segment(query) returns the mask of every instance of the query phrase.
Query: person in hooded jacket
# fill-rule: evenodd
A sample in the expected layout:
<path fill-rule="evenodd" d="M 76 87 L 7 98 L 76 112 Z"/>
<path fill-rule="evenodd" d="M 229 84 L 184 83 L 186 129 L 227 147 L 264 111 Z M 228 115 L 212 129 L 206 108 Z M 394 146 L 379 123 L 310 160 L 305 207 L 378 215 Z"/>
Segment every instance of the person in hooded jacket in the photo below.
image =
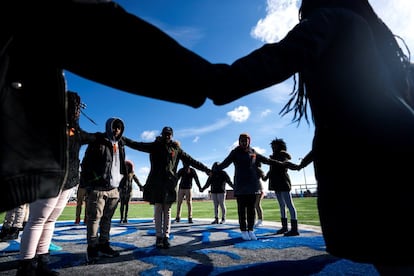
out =
<path fill-rule="evenodd" d="M 210 96 L 215 104 L 225 104 L 252 93 L 282 82 L 292 77 L 294 81 L 292 96 L 281 111 L 282 115 L 292 112 L 292 121 L 298 123 L 303 119 L 312 118 L 315 128 L 312 149 L 313 163 L 318 189 L 318 211 L 327 252 L 337 257 L 359 262 L 374 264 L 380 273 L 393 275 L 414 274 L 414 254 L 407 254 L 414 246 L 414 236 L 408 234 L 409 218 L 414 214 L 412 175 L 412 162 L 401 161 L 410 159 L 414 154 L 414 86 L 409 52 L 401 38 L 396 36 L 377 14 L 367 0 L 302 0 L 299 10 L 299 22 L 278 42 L 268 43 L 233 62 L 229 67 L 223 66 L 221 88 L 226 87 L 227 92 Z M 350 192 L 344 193 L 345 186 Z"/>
<path fill-rule="evenodd" d="M 69 163 L 70 165 L 67 180 L 64 186 L 58 196 L 45 199 L 39 199 L 29 204 L 29 217 L 21 235 L 19 267 L 16 275 L 58 275 L 59 273 L 49 268 L 50 247 L 56 221 L 63 211 L 74 189 L 79 183 L 79 170 L 80 166 L 79 153 L 81 146 L 95 141 L 100 139 L 99 133 L 89 133 L 80 128 L 79 123 L 81 104 L 80 96 L 75 92 L 67 91 L 68 105 L 68 119 L 67 132 L 69 143 Z"/>
<path fill-rule="evenodd" d="M 86 204 L 87 220 L 87 252 L 86 256 L 88 265 L 99 261 L 99 257 L 115 257 L 119 256 L 119 252 L 115 251 L 110 245 L 110 236 L 111 222 L 119 201 L 119 192 L 118 188 L 123 176 L 127 174 L 125 162 L 125 141 L 121 138 L 125 128 L 124 123 L 120 118 L 112 117 L 106 121 L 105 128 L 105 138 L 88 145 L 81 166 L 81 180 L 84 184 L 87 190 Z"/>
<path fill-rule="evenodd" d="M 258 168 L 262 163 L 264 164 L 297 169 L 298 166 L 288 161 L 282 162 L 268 158 L 256 152 L 250 145 L 251 140 L 250 135 L 246 133 L 242 133 L 239 137 L 239 145 L 229 153 L 229 155 L 220 163 L 216 165 L 213 174 L 217 171 L 222 170 L 226 168 L 233 163 L 235 168 L 234 173 L 234 195 L 237 201 L 237 207 L 239 224 L 242 240 L 258 240 L 254 232 L 255 216 L 256 211 L 255 206 L 257 195 L 261 193 L 261 189 L 260 176 L 258 172 Z"/>
<path fill-rule="evenodd" d="M 275 191 L 275 192 L 279 206 L 281 217 L 282 228 L 277 231 L 276 234 L 284 234 L 284 236 L 298 236 L 299 234 L 298 228 L 297 213 L 290 191 L 291 191 L 291 182 L 290 177 L 286 168 L 282 168 L 279 166 L 270 165 L 270 168 L 268 172 L 263 178 L 264 181 L 269 180 L 269 184 L 268 191 Z M 276 138 L 270 142 L 273 153 L 268 157 L 282 162 L 291 160 L 291 157 L 287 150 L 286 142 L 282 139 Z M 291 221 L 291 230 L 288 230 L 288 222 L 286 214 L 286 207 L 288 208 Z"/>
<path fill-rule="evenodd" d="M 161 136 L 158 136 L 154 142 L 138 142 L 125 138 L 125 145 L 133 149 L 149 153 L 151 168 L 144 187 L 143 199 L 154 206 L 154 218 L 156 234 L 156 247 L 161 249 L 166 249 L 170 248 L 170 241 L 169 243 L 171 224 L 171 207 L 177 198 L 177 167 L 180 160 L 185 163 L 208 174 L 212 173 L 210 169 L 202 163 L 194 159 L 182 149 L 177 141 L 172 140 L 173 134 L 173 128 L 166 126 L 161 130 Z"/>

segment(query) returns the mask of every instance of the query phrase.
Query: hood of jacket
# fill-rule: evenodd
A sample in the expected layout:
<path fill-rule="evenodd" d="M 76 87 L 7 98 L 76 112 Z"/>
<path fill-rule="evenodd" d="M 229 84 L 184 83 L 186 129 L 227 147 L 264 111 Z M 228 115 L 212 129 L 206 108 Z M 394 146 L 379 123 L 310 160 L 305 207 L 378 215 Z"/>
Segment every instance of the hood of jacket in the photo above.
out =
<path fill-rule="evenodd" d="M 109 118 L 106 122 L 105 132 L 108 139 L 115 141 L 119 141 L 123 134 L 125 127 L 124 128 L 124 123 L 121 118 L 111 117 L 113 118 Z M 114 124 L 118 124 L 119 122 L 121 125 L 121 131 L 119 137 L 114 137 L 112 129 Z"/>

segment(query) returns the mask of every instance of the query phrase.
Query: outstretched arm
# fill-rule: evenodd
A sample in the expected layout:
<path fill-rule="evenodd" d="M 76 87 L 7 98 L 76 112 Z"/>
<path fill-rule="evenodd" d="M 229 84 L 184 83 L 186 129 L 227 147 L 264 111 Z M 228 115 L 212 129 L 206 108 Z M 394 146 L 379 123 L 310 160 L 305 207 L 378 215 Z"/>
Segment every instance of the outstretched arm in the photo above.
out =
<path fill-rule="evenodd" d="M 143 190 L 143 186 L 140 182 L 137 176 L 134 174 L 132 180 L 133 178 L 133 180 L 138 186 L 141 192 Z"/>

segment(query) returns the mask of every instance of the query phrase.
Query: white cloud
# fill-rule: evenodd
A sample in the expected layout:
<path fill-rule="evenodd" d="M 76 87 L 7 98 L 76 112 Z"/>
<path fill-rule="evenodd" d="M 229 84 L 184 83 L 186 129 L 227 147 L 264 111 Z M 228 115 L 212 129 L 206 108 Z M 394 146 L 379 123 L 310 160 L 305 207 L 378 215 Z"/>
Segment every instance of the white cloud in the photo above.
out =
<path fill-rule="evenodd" d="M 266 149 L 264 149 L 259 147 L 253 146 L 253 149 L 258 153 L 262 155 L 264 155 L 266 153 Z"/>
<path fill-rule="evenodd" d="M 174 136 L 179 137 L 199 136 L 200 135 L 216 131 L 221 129 L 225 127 L 231 123 L 231 122 L 228 118 L 224 118 L 226 119 L 220 120 L 210 125 L 202 127 L 196 128 L 192 128 L 176 130 L 174 132 Z"/>
<path fill-rule="evenodd" d="M 283 38 L 294 25 L 298 23 L 298 8 L 301 2 L 300 0 L 267 0 L 267 13 L 265 17 L 259 20 L 257 24 L 252 30 L 251 35 L 255 38 L 267 43 L 277 42 Z M 394 34 L 403 38 L 410 50 L 414 53 L 414 34 L 413 30 L 414 26 L 414 1 L 410 0 L 371 0 L 370 3 L 379 17 L 384 21 Z M 401 46 L 405 52 L 405 49 L 402 43 Z M 411 58 L 412 62 L 414 60 L 412 56 Z"/>
<path fill-rule="evenodd" d="M 269 116 L 272 112 L 272 110 L 270 109 L 266 109 L 260 113 L 260 117 L 264 118 L 265 117 Z"/>
<path fill-rule="evenodd" d="M 156 135 L 157 137 L 158 131 L 154 130 L 150 130 L 152 131 L 145 131 L 141 134 L 141 138 L 145 141 L 151 141 L 155 140 Z"/>
<path fill-rule="evenodd" d="M 292 27 L 298 23 L 298 13 L 297 0 L 267 0 L 267 14 L 265 18 L 259 20 L 257 24 L 253 29 L 251 33 L 252 36 L 264 42 L 269 43 L 276 42 L 282 39 Z"/>
<path fill-rule="evenodd" d="M 413 33 L 414 25 L 414 1 L 410 0 L 372 0 L 370 2 L 378 16 L 383 20 L 395 35 L 402 37 L 409 48 L 411 52 L 411 59 L 413 62 L 414 46 L 414 31 Z M 405 52 L 404 44 L 400 44 L 400 45 Z"/>
<path fill-rule="evenodd" d="M 240 106 L 229 112 L 227 114 L 231 119 L 233 121 L 238 122 L 242 122 L 246 121 L 249 117 L 251 112 L 250 111 L 247 106 Z"/>

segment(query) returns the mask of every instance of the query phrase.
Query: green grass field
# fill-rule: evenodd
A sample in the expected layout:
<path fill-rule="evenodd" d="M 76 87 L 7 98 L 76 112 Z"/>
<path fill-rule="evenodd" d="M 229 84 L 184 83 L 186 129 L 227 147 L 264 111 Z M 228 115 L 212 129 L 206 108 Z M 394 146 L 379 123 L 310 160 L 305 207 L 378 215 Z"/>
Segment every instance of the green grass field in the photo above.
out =
<path fill-rule="evenodd" d="M 304 224 L 316 226 L 320 226 L 318 213 L 316 203 L 316 197 L 306 197 L 302 198 L 294 198 L 294 203 L 297 210 L 298 221 L 300 224 Z M 209 218 L 214 219 L 214 212 L 212 200 L 203 200 L 201 201 L 193 201 L 193 218 Z M 153 206 L 145 202 L 141 202 L 137 203 L 130 203 L 128 218 L 151 218 L 153 215 Z M 262 205 L 264 213 L 264 220 L 280 222 L 280 215 L 279 206 L 276 199 L 262 199 Z M 227 219 L 237 219 L 237 213 L 236 202 L 235 198 L 230 200 L 226 200 L 227 212 Z M 69 203 L 58 220 L 75 220 L 75 206 Z M 182 210 L 181 217 L 186 220 L 188 214 L 186 202 L 184 200 L 181 210 Z M 172 218 L 175 218 L 177 206 L 175 202 L 172 207 Z M 115 212 L 114 219 L 119 219 L 120 215 L 119 206 L 118 204 L 118 210 Z M 82 211 L 84 213 L 84 207 Z"/>

